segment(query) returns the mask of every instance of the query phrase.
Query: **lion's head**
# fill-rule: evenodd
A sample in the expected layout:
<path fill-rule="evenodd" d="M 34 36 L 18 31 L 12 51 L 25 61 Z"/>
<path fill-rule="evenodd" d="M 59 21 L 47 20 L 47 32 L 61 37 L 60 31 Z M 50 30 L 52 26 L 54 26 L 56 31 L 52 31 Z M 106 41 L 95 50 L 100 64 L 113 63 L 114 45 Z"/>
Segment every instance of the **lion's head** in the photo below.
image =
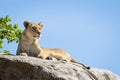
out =
<path fill-rule="evenodd" d="M 24 24 L 23 22 L 25 29 L 26 30 L 24 30 L 27 37 L 29 37 L 31 39 L 38 39 L 39 38 L 41 34 L 41 30 L 43 26 L 43 23 L 42 22 L 38 23 L 28 22 L 30 21 L 24 21 Z"/>

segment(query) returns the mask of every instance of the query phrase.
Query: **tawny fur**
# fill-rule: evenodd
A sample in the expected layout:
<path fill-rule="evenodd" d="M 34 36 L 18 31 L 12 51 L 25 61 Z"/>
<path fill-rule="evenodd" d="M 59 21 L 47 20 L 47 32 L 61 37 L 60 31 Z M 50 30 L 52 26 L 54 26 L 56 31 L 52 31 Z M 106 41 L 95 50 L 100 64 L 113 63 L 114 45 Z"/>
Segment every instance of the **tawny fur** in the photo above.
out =
<path fill-rule="evenodd" d="M 20 38 L 19 41 L 17 52 L 16 54 L 18 55 L 29 56 L 38 57 L 46 59 L 48 57 L 52 57 L 57 59 L 58 60 L 64 60 L 68 62 L 72 62 L 80 64 L 85 67 L 89 69 L 89 67 L 85 66 L 85 65 L 74 60 L 70 57 L 69 53 L 68 53 L 65 51 L 61 49 L 55 48 L 41 48 L 41 47 L 38 42 L 38 40 L 41 34 L 41 30 L 43 26 L 43 23 L 41 22 L 37 24 L 37 23 L 30 22 L 28 21 L 24 21 L 24 25 L 25 29 L 22 33 Z"/>

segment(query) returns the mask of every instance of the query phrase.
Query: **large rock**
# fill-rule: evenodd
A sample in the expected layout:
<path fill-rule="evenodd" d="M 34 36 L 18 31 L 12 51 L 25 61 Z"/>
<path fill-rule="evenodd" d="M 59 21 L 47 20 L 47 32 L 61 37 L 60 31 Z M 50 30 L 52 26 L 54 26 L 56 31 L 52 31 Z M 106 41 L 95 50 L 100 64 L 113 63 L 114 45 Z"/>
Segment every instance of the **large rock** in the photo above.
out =
<path fill-rule="evenodd" d="M 74 63 L 70 63 L 62 61 L 45 60 L 33 57 L 17 56 L 4 55 L 0 55 L 0 80 L 120 80 L 120 77 L 110 71 L 101 69 L 93 68 L 92 68 L 89 70 L 83 67 L 79 64 Z"/>

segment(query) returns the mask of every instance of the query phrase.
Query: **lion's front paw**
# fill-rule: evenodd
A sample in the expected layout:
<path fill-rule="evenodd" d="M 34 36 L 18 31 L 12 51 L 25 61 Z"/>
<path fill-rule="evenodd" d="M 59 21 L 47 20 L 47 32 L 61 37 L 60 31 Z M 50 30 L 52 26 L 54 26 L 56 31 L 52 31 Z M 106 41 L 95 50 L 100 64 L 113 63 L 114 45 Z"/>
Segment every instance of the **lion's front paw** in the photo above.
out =
<path fill-rule="evenodd" d="M 20 53 L 20 56 L 28 56 L 27 53 Z"/>
<path fill-rule="evenodd" d="M 42 56 L 38 56 L 38 58 L 44 59 L 44 57 Z"/>

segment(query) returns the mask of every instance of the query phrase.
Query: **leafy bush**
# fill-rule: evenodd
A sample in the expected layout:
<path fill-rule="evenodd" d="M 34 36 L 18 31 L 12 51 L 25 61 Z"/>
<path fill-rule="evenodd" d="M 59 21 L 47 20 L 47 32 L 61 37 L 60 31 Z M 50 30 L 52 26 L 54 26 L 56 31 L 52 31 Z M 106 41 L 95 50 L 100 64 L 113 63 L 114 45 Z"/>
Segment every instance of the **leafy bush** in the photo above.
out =
<path fill-rule="evenodd" d="M 1 17 L 0 20 L 0 48 L 4 47 L 3 46 L 3 43 L 4 39 L 7 39 L 7 42 L 8 44 L 14 41 L 15 41 L 17 44 L 19 39 L 21 32 L 22 34 L 22 30 L 18 29 L 18 24 L 15 24 L 13 25 L 9 23 L 9 24 L 7 23 L 11 21 L 11 18 L 8 16 L 4 17 L 6 18 Z M 11 53 L 7 50 L 3 51 L 6 53 Z"/>

